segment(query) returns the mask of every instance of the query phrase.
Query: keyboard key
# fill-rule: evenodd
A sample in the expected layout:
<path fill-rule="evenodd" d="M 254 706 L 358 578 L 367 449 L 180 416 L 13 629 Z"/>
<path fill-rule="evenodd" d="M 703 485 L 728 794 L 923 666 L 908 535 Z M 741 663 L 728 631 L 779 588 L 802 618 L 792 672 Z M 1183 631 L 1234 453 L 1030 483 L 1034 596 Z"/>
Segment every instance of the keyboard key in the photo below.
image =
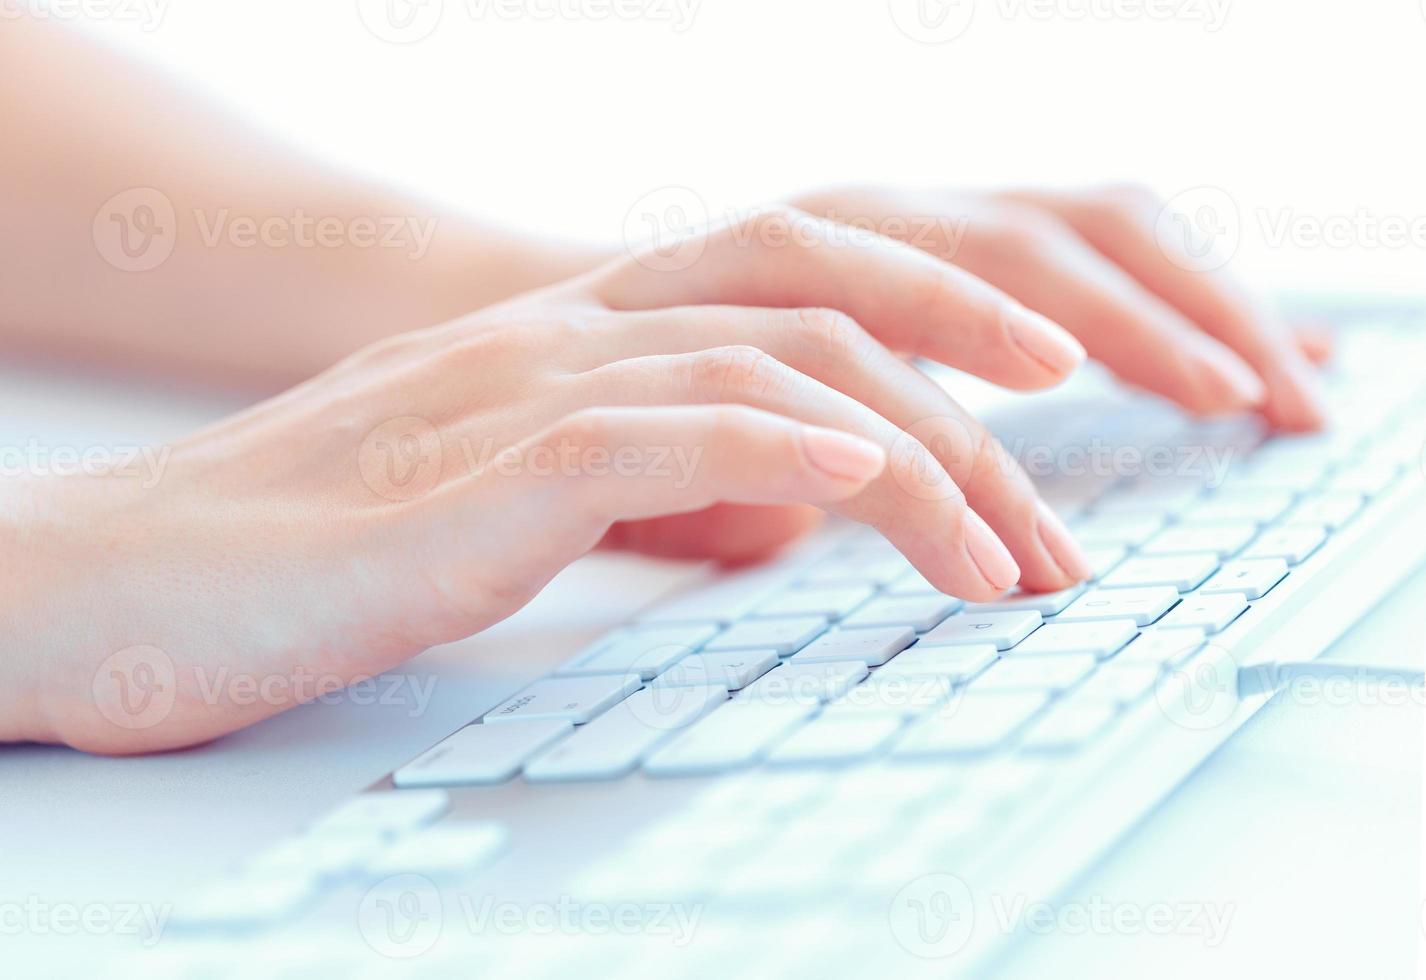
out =
<path fill-rule="evenodd" d="M 917 632 L 924 632 L 933 628 L 961 607 L 963 603 L 958 599 L 935 593 L 919 595 L 883 597 L 868 603 L 842 621 L 841 626 L 845 628 L 868 628 L 902 626 L 909 627 Z"/>
<path fill-rule="evenodd" d="M 1127 554 L 1127 549 L 1122 546 L 1111 546 L 1107 547 L 1095 547 L 1082 549 L 1090 567 L 1092 580 L 1100 580 L 1117 567 Z"/>
<path fill-rule="evenodd" d="M 753 618 L 770 618 L 820 616 L 832 619 L 839 619 L 863 604 L 876 593 L 870 585 L 834 588 L 806 588 L 790 589 L 760 606 L 753 614 Z"/>
<path fill-rule="evenodd" d="M 1146 697 L 1163 675 L 1163 668 L 1153 663 L 1127 663 L 1114 661 L 1105 665 L 1074 691 L 1073 698 L 1080 703 L 1102 702 L 1120 705 L 1134 704 Z"/>
<path fill-rule="evenodd" d="M 791 658 L 791 663 L 809 663 L 835 661 L 858 661 L 875 667 L 883 664 L 915 642 L 915 633 L 909 626 L 872 629 L 833 630 L 822 635 Z"/>
<path fill-rule="evenodd" d="M 800 586 L 845 586 L 866 585 L 881 586 L 889 584 L 905 575 L 912 565 L 906 559 L 897 553 L 885 557 L 868 559 L 860 556 L 833 557 L 806 571 L 799 582 Z"/>
<path fill-rule="evenodd" d="M 617 631 L 597 641 L 557 671 L 558 675 L 636 674 L 645 680 L 652 679 L 689 654 L 695 652 L 717 633 L 717 627 L 707 624 L 673 626 L 641 627 Z"/>
<path fill-rule="evenodd" d="M 998 658 L 997 648 L 988 643 L 962 646 L 930 647 L 918 645 L 905 651 L 877 671 L 877 676 L 884 678 L 892 676 L 923 676 L 946 677 L 958 683 L 966 681 L 978 674 Z"/>
<path fill-rule="evenodd" d="M 1327 540 L 1327 529 L 1318 525 L 1301 525 L 1297 526 L 1270 528 L 1264 531 L 1243 554 L 1244 559 L 1258 559 L 1279 558 L 1291 565 L 1299 564 L 1316 551 Z"/>
<path fill-rule="evenodd" d="M 1091 622 L 1051 622 L 1043 626 L 1009 653 L 1010 657 L 1074 654 L 1090 654 L 1099 659 L 1108 659 L 1138 634 L 1134 620 L 1118 619 Z"/>
<path fill-rule="evenodd" d="M 823 716 L 812 721 L 795 732 L 774 749 L 767 759 L 769 765 L 794 765 L 858 761 L 875 755 L 895 737 L 902 727 L 901 719 L 893 716 L 841 717 Z"/>
<path fill-rule="evenodd" d="M 1216 555 L 1209 553 L 1188 554 L 1190 555 L 1136 557 L 1128 559 L 1101 580 L 1101 585 L 1108 588 L 1156 586 L 1168 586 L 1181 593 L 1191 591 L 1200 585 L 1219 568 L 1219 561 Z"/>
<path fill-rule="evenodd" d="M 639 625 L 691 624 L 695 625 L 726 624 L 743 618 L 759 605 L 785 587 L 790 571 L 786 564 L 774 562 L 763 566 L 726 573 L 710 582 L 701 583 L 657 604 L 637 617 Z"/>
<path fill-rule="evenodd" d="M 905 738 L 892 748 L 892 756 L 911 757 L 975 754 L 992 751 L 1038 713 L 1049 700 L 1044 693 L 977 693 L 973 689 L 951 701 L 914 727 Z"/>
<path fill-rule="evenodd" d="M 1043 620 L 1037 611 L 1022 611 L 998 613 L 958 613 L 925 635 L 917 646 L 989 644 L 1000 650 L 1010 649 L 1039 627 Z"/>
<path fill-rule="evenodd" d="M 1240 593 L 1226 593 L 1214 595 L 1197 595 L 1188 597 L 1162 621 L 1165 628 L 1198 627 L 1211 634 L 1221 631 L 1240 616 L 1247 608 L 1247 597 Z"/>
<path fill-rule="evenodd" d="M 1293 505 L 1294 495 L 1289 491 L 1269 490 L 1256 491 L 1242 490 L 1223 490 L 1209 496 L 1183 512 L 1182 520 L 1194 522 L 1236 522 L 1249 521 L 1261 524 L 1268 524 L 1280 517 Z"/>
<path fill-rule="evenodd" d="M 863 682 L 829 704 L 826 711 L 834 714 L 915 716 L 948 700 L 955 686 L 951 678 L 943 676 L 921 676 L 887 675 L 876 672 Z"/>
<path fill-rule="evenodd" d="M 574 724 L 582 724 L 640 688 L 640 678 L 636 675 L 617 676 L 598 675 L 583 677 L 556 677 L 538 681 L 486 714 L 483 719 L 486 725 L 537 720 L 566 720 Z"/>
<path fill-rule="evenodd" d="M 418 787 L 500 783 L 514 775 L 526 759 L 573 730 L 571 722 L 559 720 L 533 721 L 518 724 L 470 725 L 453 734 L 394 773 L 394 782 L 399 787 Z"/>
<path fill-rule="evenodd" d="M 1097 703 L 1073 704 L 1066 702 L 1054 706 L 1030 727 L 1021 741 L 1021 748 L 1029 752 L 1063 752 L 1077 749 L 1103 732 L 1117 717 L 1118 707 L 1111 703 Z"/>
<path fill-rule="evenodd" d="M 1121 651 L 1112 662 L 1116 665 L 1145 664 L 1160 669 L 1169 669 L 1182 663 L 1206 644 L 1206 634 L 1202 628 L 1179 628 L 1142 634 Z"/>
<path fill-rule="evenodd" d="M 866 662 L 785 663 L 767 674 L 741 692 L 740 698 L 770 701 L 797 700 L 815 703 L 829 701 L 841 695 L 868 676 L 869 671 Z"/>
<path fill-rule="evenodd" d="M 491 822 L 446 822 L 402 837 L 368 861 L 367 870 L 371 875 L 382 877 L 401 874 L 418 874 L 432 877 L 463 876 L 489 863 L 506 848 L 508 836 L 502 825 Z"/>
<path fill-rule="evenodd" d="M 773 650 L 750 650 L 695 654 L 683 659 L 653 681 L 653 686 L 705 687 L 712 686 L 735 691 L 743 688 L 776 666 L 779 661 L 777 652 Z"/>
<path fill-rule="evenodd" d="M 1023 657 L 1013 656 L 1000 659 L 970 683 L 970 691 L 974 693 L 1016 691 L 1052 692 L 1065 690 L 1072 687 L 1094 671 L 1097 661 L 1095 656 L 1087 654 L 1066 654 L 1052 657 Z"/>
<path fill-rule="evenodd" d="M 1179 600 L 1178 592 L 1172 587 L 1143 587 L 1139 588 L 1097 588 L 1087 593 L 1073 603 L 1057 617 L 1057 622 L 1081 622 L 1114 619 L 1129 619 L 1139 626 L 1147 625 L 1157 620 Z"/>
<path fill-rule="evenodd" d="M 966 611 L 975 613 L 1025 611 L 1035 611 L 1043 617 L 1050 617 L 1060 612 L 1085 591 L 1086 586 L 1081 583 L 1059 591 L 1048 593 L 1030 593 L 1016 589 L 998 599 L 982 603 L 966 603 Z"/>
<path fill-rule="evenodd" d="M 727 700 L 727 692 L 721 687 L 681 687 L 676 689 L 647 689 L 640 691 L 547 750 L 525 766 L 525 778 L 534 782 L 617 778 L 633 770 L 641 759 L 673 732 L 689 725 Z"/>
<path fill-rule="evenodd" d="M 937 589 L 918 571 L 913 568 L 885 587 L 884 594 L 890 596 L 930 595 L 943 596 L 944 594 Z"/>
<path fill-rule="evenodd" d="M 1336 493 L 1360 494 L 1369 497 L 1375 496 L 1393 484 L 1400 477 L 1402 468 L 1397 463 L 1364 461 L 1350 464 L 1334 474 L 1322 487 L 1325 492 Z"/>
<path fill-rule="evenodd" d="M 1320 525 L 1334 531 L 1346 524 L 1364 507 L 1363 495 L 1352 493 L 1323 493 L 1304 498 L 1290 510 L 1281 523 L 1288 525 Z"/>
<path fill-rule="evenodd" d="M 1173 526 L 1161 532 L 1146 543 L 1141 551 L 1148 555 L 1179 555 L 1203 552 L 1212 552 L 1222 558 L 1230 557 L 1243 549 L 1258 534 L 1258 525 L 1248 522 L 1216 524 L 1186 524 Z"/>
<path fill-rule="evenodd" d="M 397 833 L 409 830 L 434 820 L 449 808 L 449 796 L 443 790 L 414 790 L 409 792 L 389 793 L 364 793 L 346 802 L 328 814 L 311 828 L 310 834 L 343 833 Z"/>
<path fill-rule="evenodd" d="M 739 698 L 695 723 L 653 754 L 644 764 L 644 771 L 656 776 L 671 776 L 718 772 L 756 763 L 781 738 L 817 710 L 816 704 L 798 701 L 769 702 Z"/>
<path fill-rule="evenodd" d="M 1230 562 L 1201 589 L 1201 595 L 1235 592 L 1244 594 L 1249 599 L 1261 598 L 1287 576 L 1288 570 L 1286 563 L 1281 559 L 1241 560 Z"/>
<path fill-rule="evenodd" d="M 733 650 L 748 650 L 769 649 L 776 650 L 779 656 L 785 657 L 801 649 L 826 630 L 827 622 L 822 616 L 784 619 L 747 621 L 736 623 L 705 645 L 703 652 L 719 652 Z"/>
<path fill-rule="evenodd" d="M 1158 532 L 1165 525 L 1165 518 L 1160 514 L 1117 514 L 1112 513 L 1080 519 L 1071 526 L 1075 538 L 1086 546 L 1113 545 L 1137 547 Z"/>

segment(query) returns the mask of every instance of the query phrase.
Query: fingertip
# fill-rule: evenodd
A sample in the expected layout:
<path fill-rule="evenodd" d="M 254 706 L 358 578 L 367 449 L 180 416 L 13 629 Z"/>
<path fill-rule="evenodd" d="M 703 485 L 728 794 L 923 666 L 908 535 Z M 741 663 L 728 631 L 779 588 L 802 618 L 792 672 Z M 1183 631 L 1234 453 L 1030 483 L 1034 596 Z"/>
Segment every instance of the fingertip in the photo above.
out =
<path fill-rule="evenodd" d="M 877 477 L 887 466 L 887 454 L 882 447 L 866 439 L 842 431 L 816 426 L 803 426 L 801 437 L 803 451 L 813 467 L 825 476 L 863 486 Z"/>
<path fill-rule="evenodd" d="M 1066 377 L 1082 365 L 1088 355 L 1085 348 L 1072 334 L 1051 320 L 1025 307 L 1016 305 L 1007 310 L 1008 335 L 1026 356 L 1060 380 Z"/>

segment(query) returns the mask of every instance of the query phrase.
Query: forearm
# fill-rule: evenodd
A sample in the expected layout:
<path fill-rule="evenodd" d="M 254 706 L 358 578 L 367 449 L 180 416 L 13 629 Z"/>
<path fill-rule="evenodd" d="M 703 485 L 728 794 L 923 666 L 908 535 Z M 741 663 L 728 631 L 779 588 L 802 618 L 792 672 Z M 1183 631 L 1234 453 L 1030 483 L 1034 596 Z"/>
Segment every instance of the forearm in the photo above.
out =
<path fill-rule="evenodd" d="M 283 384 L 308 376 L 374 339 L 431 324 L 587 270 L 606 257 L 601 252 L 486 228 L 466 217 L 321 166 L 173 86 L 167 78 L 70 31 L 22 20 L 0 23 L 0 112 L 7 148 L 0 156 L 0 209 L 8 226 L 0 241 L 0 345 L 149 369 L 179 370 L 225 381 Z"/>

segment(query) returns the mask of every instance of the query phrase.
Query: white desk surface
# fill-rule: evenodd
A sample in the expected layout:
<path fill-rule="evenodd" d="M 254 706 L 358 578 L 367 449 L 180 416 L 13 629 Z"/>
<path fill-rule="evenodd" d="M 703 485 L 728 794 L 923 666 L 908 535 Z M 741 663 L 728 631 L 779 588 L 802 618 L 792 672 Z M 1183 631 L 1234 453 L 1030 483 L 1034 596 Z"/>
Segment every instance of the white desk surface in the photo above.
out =
<path fill-rule="evenodd" d="M 1264 710 L 1067 896 L 1085 904 L 1098 897 L 1122 905 L 1214 903 L 1229 915 L 1226 935 L 1216 948 L 1193 936 L 1054 934 L 1039 938 L 1010 966 L 1013 976 L 1363 976 L 1414 977 L 1422 916 L 1420 889 L 1422 706 L 1274 704 Z M 305 706 L 205 747 L 161 756 L 104 760 L 56 747 L 0 747 L 0 904 L 169 903 L 179 890 L 209 878 L 308 821 L 405 761 L 689 573 L 685 568 L 600 556 L 567 569 L 528 609 L 478 637 L 426 652 L 402 672 L 434 685 L 430 704 L 414 718 L 411 704 L 359 704 L 351 700 Z M 169 439 L 233 403 L 136 395 L 126 387 L 37 377 L 34 369 L 0 369 L 0 439 L 32 431 L 102 442 Z M 1329 655 L 1337 660 L 1419 659 L 1426 573 L 1410 582 Z M 12 975 L 50 975 L 70 950 L 102 938 L 17 933 L 0 920 L 0 963 L 31 966 Z"/>

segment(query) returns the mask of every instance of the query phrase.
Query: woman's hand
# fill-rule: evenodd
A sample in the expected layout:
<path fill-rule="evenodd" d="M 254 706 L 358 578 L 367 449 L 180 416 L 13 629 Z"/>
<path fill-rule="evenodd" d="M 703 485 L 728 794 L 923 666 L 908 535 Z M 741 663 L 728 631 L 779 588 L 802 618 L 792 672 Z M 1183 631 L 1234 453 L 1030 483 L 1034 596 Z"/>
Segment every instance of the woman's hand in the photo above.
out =
<path fill-rule="evenodd" d="M 13 720 L 0 737 L 59 741 L 101 753 L 157 750 L 201 742 L 395 665 L 427 647 L 478 632 L 517 610 L 563 567 L 605 539 L 658 551 L 664 537 L 705 533 L 713 505 L 815 505 L 878 527 L 939 589 L 983 600 L 1020 581 L 1034 590 L 1063 588 L 1086 574 L 1083 556 L 1005 451 L 939 387 L 891 351 L 915 352 L 1018 389 L 1058 383 L 1084 354 L 1064 331 L 959 268 L 887 239 L 842 235 L 836 225 L 780 210 L 708 234 L 700 259 L 681 271 L 660 271 L 658 256 L 621 260 L 578 279 L 444 325 L 379 342 L 312 380 L 175 446 L 156 485 L 147 488 L 117 477 L 36 481 L 20 485 L 21 508 L 0 510 L 34 554 L 9 618 L 24 643 L 8 643 L 0 716 Z M 236 678 L 262 696 L 233 698 Z"/>
<path fill-rule="evenodd" d="M 1316 429 L 1324 420 L 1310 359 L 1322 357 L 1320 337 L 1301 344 L 1272 313 L 1224 273 L 1195 271 L 1195 262 L 1155 234 L 1166 204 L 1140 188 L 1115 187 L 1074 192 L 978 193 L 859 189 L 815 193 L 795 202 L 803 209 L 838 221 L 876 228 L 959 265 L 1069 329 L 1095 357 L 1127 381 L 1170 398 L 1196 414 L 1216 414 L 1258 408 L 1274 425 L 1293 430 Z"/>

